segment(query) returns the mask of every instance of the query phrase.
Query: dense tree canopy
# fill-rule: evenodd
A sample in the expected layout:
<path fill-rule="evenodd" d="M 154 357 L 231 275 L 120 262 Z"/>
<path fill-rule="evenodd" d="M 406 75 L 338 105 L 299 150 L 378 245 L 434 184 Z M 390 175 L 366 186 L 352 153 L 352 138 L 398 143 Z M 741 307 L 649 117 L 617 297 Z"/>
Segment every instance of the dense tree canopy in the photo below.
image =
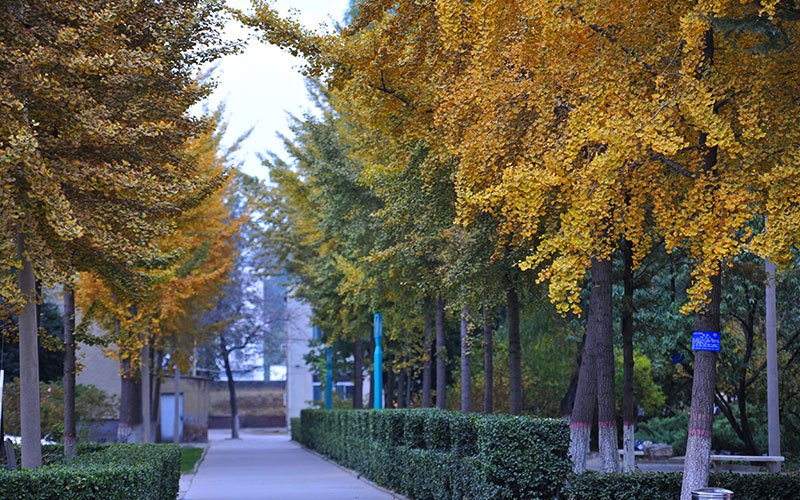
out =
<path fill-rule="evenodd" d="M 664 343 L 689 322 L 674 313 L 695 313 L 695 330 L 745 332 L 744 345 L 752 345 L 752 325 L 720 319 L 721 287 L 730 287 L 751 255 L 790 264 L 797 246 L 797 135 L 798 9 L 794 2 L 589 2 L 429 0 L 415 2 L 369 0 L 353 3 L 346 28 L 314 34 L 290 19 L 283 19 L 265 2 L 253 2 L 253 12 L 239 16 L 265 40 L 306 56 L 309 74 L 322 76 L 332 92 L 333 104 L 349 124 L 339 134 L 362 164 L 358 179 L 383 203 L 376 214 L 389 239 L 366 244 L 355 256 L 370 262 L 405 263 L 406 278 L 428 294 L 444 293 L 448 300 L 480 307 L 504 302 L 509 311 L 516 308 L 515 292 L 497 300 L 523 270 L 533 271 L 549 288 L 550 300 L 563 315 L 587 313 L 588 330 L 582 358 L 597 370 L 601 426 L 609 423 L 608 375 L 613 373 L 610 260 L 625 252 L 627 309 L 636 301 L 632 284 L 652 291 L 666 277 L 672 284 L 658 306 L 670 312 L 662 321 Z M 694 373 L 687 467 L 703 471 L 711 442 L 710 414 L 715 398 L 724 403 L 729 394 L 745 390 L 721 382 L 715 395 L 716 353 L 693 352 Z M 685 490 L 706 482 L 705 473 L 687 474 Z M 666 262 L 672 275 L 647 271 L 648 261 Z M 363 272 L 348 280 L 363 283 L 374 275 Z M 746 347 L 745 366 L 751 361 L 754 349 Z M 736 428 L 732 410 L 723 404 L 723 409 Z M 326 203 L 333 199 L 323 191 L 315 193 Z M 736 372 L 726 357 L 724 373 Z M 590 294 L 584 293 L 588 274 L 591 278 Z M 326 273 L 337 284 L 343 279 Z"/>
<path fill-rule="evenodd" d="M 243 202 L 227 173 L 227 158 L 220 148 L 219 114 L 195 119 L 186 111 L 210 90 L 193 76 L 199 66 L 236 47 L 219 41 L 223 7 L 219 1 L 12 1 L 0 9 L 0 222 L 6 235 L 0 261 L 8 271 L 0 277 L 0 303 L 20 316 L 21 357 L 31 356 L 34 278 L 52 284 L 84 271 L 78 299 L 113 332 L 123 362 L 135 362 L 145 346 L 171 347 L 172 363 L 185 364 L 190 350 L 215 328 L 226 361 L 233 333 L 252 329 L 231 311 L 252 302 L 229 275 L 242 282 L 242 254 L 253 260 L 251 268 L 286 280 L 295 295 L 311 305 L 314 323 L 323 333 L 319 346 L 335 348 L 338 369 L 352 363 L 355 407 L 362 407 L 361 381 L 372 350 L 372 314 L 383 313 L 386 405 L 456 407 L 471 412 L 482 394 L 484 411 L 571 416 L 574 471 L 583 472 L 592 426 L 597 423 L 604 472 L 618 470 L 617 422 L 623 422 L 625 455 L 631 459 L 636 413 L 656 426 L 659 417 L 679 422 L 687 458 L 683 497 L 707 481 L 709 451 L 729 434 L 742 452 L 761 453 L 764 390 L 763 259 L 780 264 L 779 292 L 796 296 L 800 214 L 800 131 L 800 8 L 794 0 L 704 0 L 609 2 L 566 0 L 353 0 L 343 26 L 315 32 L 279 14 L 268 0 L 253 0 L 251 11 L 234 13 L 263 40 L 304 57 L 314 111 L 292 120 L 287 161 L 271 154 L 263 159 L 271 177 L 266 186 L 237 175 L 252 188 Z M 780 305 L 779 362 L 789 375 L 800 365 L 800 334 L 789 327 L 798 315 L 793 298 Z M 722 333 L 722 352 L 690 349 L 692 331 Z M 781 398 L 795 402 L 798 386 L 790 377 L 781 381 Z M 800 418 L 792 407 L 784 413 L 788 427 L 799 428 Z M 316 350 L 311 365 L 322 366 Z"/>
<path fill-rule="evenodd" d="M 186 142 L 200 134 L 207 124 L 186 112 L 208 93 L 209 87 L 194 80 L 198 67 L 231 49 L 219 37 L 223 20 L 222 3 L 215 0 L 171 1 L 12 1 L 0 6 L 0 179 L 0 226 L 4 232 L 0 261 L 7 270 L 0 279 L 0 293 L 4 305 L 18 312 L 21 365 L 22 461 L 24 467 L 40 466 L 37 337 L 35 281 L 53 284 L 67 281 L 78 270 L 96 272 L 119 293 L 145 296 L 151 283 L 137 268 L 164 257 L 152 242 L 172 232 L 175 217 L 199 203 L 220 185 L 220 177 L 200 177 L 196 161 L 183 148 Z"/>

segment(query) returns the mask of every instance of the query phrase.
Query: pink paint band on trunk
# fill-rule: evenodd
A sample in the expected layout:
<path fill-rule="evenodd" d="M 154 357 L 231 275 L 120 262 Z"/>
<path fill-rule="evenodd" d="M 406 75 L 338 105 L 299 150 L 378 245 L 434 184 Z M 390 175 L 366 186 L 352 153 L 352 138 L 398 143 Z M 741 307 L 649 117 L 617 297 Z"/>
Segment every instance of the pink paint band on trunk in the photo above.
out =
<path fill-rule="evenodd" d="M 77 440 L 77 438 L 75 437 L 66 437 L 63 439 L 67 442 L 76 442 Z"/>
<path fill-rule="evenodd" d="M 616 421 L 602 421 L 598 423 L 599 427 L 607 427 L 616 426 Z"/>
<path fill-rule="evenodd" d="M 591 427 L 591 424 L 583 422 L 572 422 L 569 427 L 587 428 Z"/>
<path fill-rule="evenodd" d="M 708 430 L 700 429 L 690 429 L 689 431 L 689 435 L 696 435 L 706 437 L 710 437 L 712 436 L 712 432 Z"/>
<path fill-rule="evenodd" d="M 623 424 L 623 426 L 633 426 L 636 424 L 633 422 L 624 421 Z"/>

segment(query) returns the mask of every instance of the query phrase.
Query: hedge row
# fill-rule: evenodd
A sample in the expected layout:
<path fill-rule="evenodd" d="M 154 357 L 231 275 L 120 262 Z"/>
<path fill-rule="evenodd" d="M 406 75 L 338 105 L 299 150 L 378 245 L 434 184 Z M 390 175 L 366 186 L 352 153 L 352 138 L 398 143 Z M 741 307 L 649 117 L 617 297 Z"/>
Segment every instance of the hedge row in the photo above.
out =
<path fill-rule="evenodd" d="M 292 421 L 292 439 L 301 443 L 360 473 L 372 481 L 416 500 L 481 500 L 565 499 L 570 500 L 673 500 L 680 497 L 682 473 L 587 474 L 573 475 L 567 453 L 570 432 L 566 421 L 501 415 L 483 415 L 435 410 L 383 410 L 379 411 L 329 410 L 302 410 L 301 419 Z M 800 500 L 800 474 L 753 474 L 711 473 L 708 485 L 733 490 L 735 500 Z"/>
<path fill-rule="evenodd" d="M 376 411 L 332 410 L 302 410 L 299 429 L 293 428 L 293 439 L 360 473 L 372 481 L 416 500 L 492 499 L 496 500 L 551 499 L 560 496 L 571 467 L 568 457 L 569 429 L 566 420 L 472 414 L 435 410 L 388 410 Z"/>
<path fill-rule="evenodd" d="M 179 491 L 181 450 L 179 446 L 150 444 L 90 444 L 79 446 L 77 458 L 68 462 L 64 461 L 56 446 L 48 446 L 43 449 L 46 465 L 35 470 L 0 471 L 0 500 L 92 500 L 100 498 L 107 500 L 175 500 Z"/>
<path fill-rule="evenodd" d="M 572 500 L 634 500 L 638 499 L 659 500 L 673 500 L 680 497 L 682 478 L 682 472 L 670 473 L 599 474 L 591 473 L 582 474 L 571 479 L 567 499 Z M 710 473 L 709 486 L 725 488 L 734 491 L 734 500 L 800 500 L 800 474 L 762 474 Z"/>
<path fill-rule="evenodd" d="M 301 442 L 301 417 L 291 417 L 290 420 L 290 425 L 291 439 L 297 442 Z"/>

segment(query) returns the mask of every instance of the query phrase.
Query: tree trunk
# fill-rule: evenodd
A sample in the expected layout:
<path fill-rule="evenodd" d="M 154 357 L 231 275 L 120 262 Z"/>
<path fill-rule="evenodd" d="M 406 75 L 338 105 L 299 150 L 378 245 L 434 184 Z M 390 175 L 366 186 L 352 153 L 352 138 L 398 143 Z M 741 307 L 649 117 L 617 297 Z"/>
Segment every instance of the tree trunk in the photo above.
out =
<path fill-rule="evenodd" d="M 150 346 L 149 339 L 146 335 L 144 344 L 141 351 L 141 359 L 140 368 L 142 383 L 142 398 L 143 432 L 143 441 L 146 443 L 153 443 L 151 412 L 151 391 L 150 360 Z"/>
<path fill-rule="evenodd" d="M 560 411 L 562 418 L 571 418 L 571 414 L 575 403 L 578 381 L 582 363 L 582 359 L 586 337 L 585 332 L 579 342 L 578 341 L 576 354 L 571 372 L 569 385 L 566 392 L 560 402 Z"/>
<path fill-rule="evenodd" d="M 141 397 L 142 393 L 141 382 L 134 370 L 129 358 L 126 358 L 121 361 L 121 365 L 123 373 L 121 379 L 120 418 L 117 436 L 118 442 L 137 443 L 142 443 L 142 402 Z"/>
<path fill-rule="evenodd" d="M 392 367 L 392 359 L 390 356 L 386 355 L 384 359 L 384 393 L 384 408 L 394 408 L 394 373 Z"/>
<path fill-rule="evenodd" d="M 197 341 L 193 340 L 192 356 L 191 361 L 191 377 L 197 377 L 197 368 L 198 354 Z M 268 376 L 268 374 L 265 375 Z"/>
<path fill-rule="evenodd" d="M 691 492 L 708 485 L 710 461 L 716 372 L 717 353 L 713 351 L 695 351 L 690 418 L 681 495 L 681 500 L 691 500 Z M 710 301 L 703 310 L 696 313 L 694 321 L 694 331 L 720 332 L 720 306 L 721 290 L 720 275 L 711 278 L 712 287 L 710 293 Z"/>
<path fill-rule="evenodd" d="M 152 399 L 151 404 L 151 421 L 155 423 L 155 429 L 158 429 L 160 421 L 160 401 L 163 367 L 162 369 L 164 355 L 162 350 L 158 352 L 154 366 L 155 374 L 153 378 L 153 390 L 151 395 Z M 154 438 L 156 434 L 154 431 Z"/>
<path fill-rule="evenodd" d="M 18 286 L 23 298 L 24 305 L 19 317 L 19 353 L 20 375 L 20 397 L 22 453 L 21 462 L 23 468 L 30 469 L 36 468 L 42 465 L 41 452 L 41 431 L 39 385 L 38 348 L 38 339 L 35 288 L 35 278 L 32 265 L 26 254 L 25 233 L 17 232 L 17 257 L 21 263 L 21 268 L 17 270 Z"/>
<path fill-rule="evenodd" d="M 761 455 L 761 451 L 754 439 L 747 409 L 746 387 L 743 382 L 738 389 L 737 394 L 737 400 L 741 423 L 742 434 L 741 436 L 745 444 L 747 453 L 753 455 Z"/>
<path fill-rule="evenodd" d="M 405 370 L 400 370 L 397 374 L 398 387 L 397 390 L 397 408 L 407 408 L 407 404 L 405 399 L 406 391 L 406 387 Z"/>
<path fill-rule="evenodd" d="M 174 396 L 173 400 L 174 408 L 173 412 L 175 417 L 173 421 L 173 444 L 178 444 L 181 442 L 180 429 L 180 407 L 181 385 L 181 376 L 180 367 L 176 361 L 173 371 L 174 391 L 173 390 Z"/>
<path fill-rule="evenodd" d="M 754 439 L 746 406 L 747 402 L 746 393 L 746 388 L 742 385 L 737 392 L 737 401 L 739 410 L 741 425 L 741 432 L 740 436 L 745 444 L 746 448 L 746 453 L 753 455 L 761 455 L 761 451 Z"/>
<path fill-rule="evenodd" d="M 747 409 L 747 391 L 748 383 L 747 371 L 751 361 L 754 349 L 755 334 L 754 327 L 756 321 L 755 316 L 755 312 L 751 309 L 747 317 L 748 326 L 743 328 L 746 342 L 745 354 L 741 368 L 736 390 L 741 426 L 741 430 L 739 434 L 745 444 L 747 453 L 751 455 L 761 455 L 761 451 L 756 443 L 754 439 Z"/>
<path fill-rule="evenodd" d="M 353 405 L 353 409 L 361 409 L 363 406 L 363 368 L 362 339 L 357 339 L 354 343 L 354 376 Z"/>
<path fill-rule="evenodd" d="M 598 407 L 598 442 L 603 472 L 612 473 L 619 472 L 619 460 L 617 436 L 614 352 L 613 347 L 613 300 L 612 296 L 613 276 L 612 260 L 593 260 L 591 274 L 592 286 L 587 317 L 589 329 L 595 329 L 596 362 Z"/>
<path fill-rule="evenodd" d="M 412 383 L 411 374 L 408 368 L 404 369 L 406 381 L 407 381 L 406 386 L 406 397 L 405 399 L 407 407 L 411 407 L 412 401 Z M 408 357 L 407 360 L 408 362 Z"/>
<path fill-rule="evenodd" d="M 438 409 L 446 409 L 446 359 L 447 355 L 445 342 L 444 319 L 444 312 L 445 302 L 441 295 L 437 293 L 436 302 L 435 320 L 436 336 L 436 405 Z"/>
<path fill-rule="evenodd" d="M 755 334 L 755 312 L 751 307 L 745 320 L 739 319 L 745 338 L 745 355 L 740 364 L 738 377 L 735 390 L 735 399 L 739 409 L 739 421 L 734 415 L 731 404 L 731 400 L 718 393 L 715 393 L 715 402 L 719 409 L 730 423 L 733 430 L 745 445 L 746 455 L 761 455 L 761 451 L 754 440 L 747 410 L 747 388 L 749 384 L 747 374 L 753 354 Z M 744 298 L 749 299 L 749 294 Z"/>
<path fill-rule="evenodd" d="M 375 377 L 374 375 L 375 371 L 373 366 L 373 369 L 369 370 L 369 391 L 367 407 L 369 409 L 374 409 L 375 393 Z M 375 342 L 374 336 L 370 334 L 370 344 L 369 359 L 374 360 Z"/>
<path fill-rule="evenodd" d="M 75 327 L 75 310 L 74 289 L 66 285 L 63 292 L 63 317 L 65 352 L 64 357 L 64 378 L 63 382 L 64 396 L 64 455 L 66 459 L 74 458 L 77 453 L 77 440 L 75 410 L 75 386 L 76 382 L 75 361 L 75 341 L 73 336 Z"/>
<path fill-rule="evenodd" d="M 633 273 L 633 261 L 630 241 L 624 240 L 622 244 L 623 264 L 624 268 L 623 275 L 624 290 L 621 321 L 621 329 L 623 345 L 623 457 L 622 472 L 633 472 L 635 468 L 634 434 L 636 414 L 633 383 L 634 371 L 633 344 L 633 296 L 634 292 Z"/>
<path fill-rule="evenodd" d="M 586 472 L 586 455 L 589 451 L 592 420 L 595 406 L 597 390 L 597 384 L 595 367 L 594 338 L 592 329 L 587 328 L 581 359 L 578 379 L 571 416 L 570 429 L 570 446 L 569 453 L 574 465 L 573 469 L 575 473 L 580 474 Z"/>
<path fill-rule="evenodd" d="M 229 352 L 226 345 L 225 337 L 221 335 L 219 342 L 220 353 L 223 359 L 225 371 L 227 379 L 227 383 L 229 394 L 229 401 L 231 412 L 231 439 L 239 439 L 239 424 L 235 385 L 229 358 Z"/>
<path fill-rule="evenodd" d="M 508 289 L 507 294 L 507 310 L 509 345 L 509 375 L 510 397 L 509 403 L 511 415 L 517 415 L 521 413 L 523 404 L 522 391 L 521 356 L 519 303 L 516 291 L 513 287 Z"/>
<path fill-rule="evenodd" d="M 681 500 L 691 500 L 691 493 L 699 488 L 707 486 L 709 473 L 716 374 L 717 353 L 713 351 L 696 351 L 695 355 L 690 418 L 681 495 Z M 709 293 L 709 303 L 695 315 L 694 326 L 695 331 L 707 331 L 720 332 L 720 315 L 721 285 L 720 272 L 711 278 L 711 289 Z M 714 64 L 714 29 L 709 25 L 703 35 L 703 52 L 693 76 L 700 81 Z M 703 171 L 713 177 L 718 158 L 718 146 L 708 146 L 708 136 L 704 131 L 699 134 L 698 148 L 703 160 Z M 708 198 L 714 199 L 713 191 Z"/>
<path fill-rule="evenodd" d="M 422 392 L 422 408 L 431 408 L 432 369 L 431 356 L 431 338 L 432 330 L 431 307 L 431 298 L 426 294 L 423 299 L 424 319 L 424 354 L 423 369 Z"/>
<path fill-rule="evenodd" d="M 483 340 L 484 354 L 484 393 L 483 412 L 490 415 L 493 411 L 493 329 L 486 309 L 484 306 L 483 315 L 484 319 L 483 326 L 484 342 Z"/>
<path fill-rule="evenodd" d="M 121 363 L 123 369 L 120 406 L 120 419 L 117 438 L 119 442 L 138 443 L 143 442 L 142 395 L 141 378 L 137 372 L 136 367 L 132 365 L 130 358 L 125 358 Z M 131 305 L 130 310 L 131 319 L 137 315 L 136 306 Z M 119 322 L 115 320 L 115 329 L 119 331 Z"/>
<path fill-rule="evenodd" d="M 467 317 L 469 313 L 468 306 L 463 306 L 461 312 L 460 330 L 461 352 L 461 411 L 466 412 L 471 412 L 472 407 L 471 362 L 469 340 L 468 324 Z"/>

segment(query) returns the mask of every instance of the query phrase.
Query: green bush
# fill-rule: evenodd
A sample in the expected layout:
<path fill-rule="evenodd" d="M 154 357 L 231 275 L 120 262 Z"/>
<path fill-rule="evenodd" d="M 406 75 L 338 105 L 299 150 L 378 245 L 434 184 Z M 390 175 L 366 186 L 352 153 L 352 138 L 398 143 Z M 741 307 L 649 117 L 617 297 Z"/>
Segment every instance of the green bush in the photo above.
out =
<path fill-rule="evenodd" d="M 99 498 L 106 500 L 174 500 L 179 492 L 181 450 L 179 446 L 147 444 L 90 444 L 79 445 L 77 458 L 66 462 L 57 444 L 43 447 L 44 466 L 35 470 L 0 471 L 0 500 L 93 500 Z"/>
<path fill-rule="evenodd" d="M 294 417 L 290 419 L 290 425 L 291 439 L 299 443 L 304 442 L 301 436 L 302 430 L 301 423 L 301 419 L 298 417 Z"/>
<path fill-rule="evenodd" d="M 647 440 L 657 443 L 664 443 L 672 446 L 675 455 L 684 455 L 688 434 L 689 412 L 682 412 L 673 416 L 655 418 L 639 423 L 636 432 L 636 439 Z M 745 453 L 747 448 L 735 432 L 726 417 L 720 414 L 715 416 L 713 424 L 712 443 L 712 450 L 726 450 L 736 453 Z M 762 449 L 766 449 L 766 426 L 762 425 L 756 418 L 751 418 L 755 441 Z M 755 414 L 754 410 L 751 414 Z"/>
<path fill-rule="evenodd" d="M 102 390 L 92 385 L 77 385 L 75 399 L 75 415 L 78 422 L 89 422 L 111 417 L 118 415 L 118 397 L 114 395 L 109 395 Z M 40 382 L 40 410 L 42 434 L 49 440 L 58 440 L 63 437 L 64 403 L 63 387 L 60 381 L 46 383 Z M 3 395 L 3 408 L 4 428 L 6 433 L 20 436 L 19 385 L 19 379 L 13 379 L 5 384 Z"/>
<path fill-rule="evenodd" d="M 645 415 L 650 416 L 656 415 L 664 408 L 665 396 L 660 385 L 654 381 L 652 364 L 650 359 L 638 351 L 634 353 L 633 387 L 637 405 L 643 409 Z M 620 350 L 615 350 L 615 381 L 617 408 L 623 408 L 623 389 L 624 377 L 623 362 L 624 356 Z"/>
<path fill-rule="evenodd" d="M 587 473 L 572 478 L 566 494 L 567 500 L 634 500 L 638 499 L 657 500 L 673 500 L 680 497 L 682 477 L 682 472 L 670 473 L 599 474 Z M 725 488 L 733 491 L 735 500 L 795 500 L 800 498 L 800 475 L 711 473 L 709 479 L 709 486 Z"/>
<path fill-rule="evenodd" d="M 688 432 L 689 416 L 688 412 L 682 412 L 670 417 L 660 417 L 652 418 L 645 422 L 640 422 L 637 427 L 635 437 L 643 441 L 651 441 L 654 443 L 664 443 L 672 446 L 675 455 L 684 455 Z"/>
<path fill-rule="evenodd" d="M 428 409 L 422 410 L 302 410 L 301 415 L 299 441 L 381 485 L 400 492 L 415 500 L 520 499 L 556 498 L 563 489 L 570 467 L 568 456 L 569 430 L 566 420 L 470 414 Z"/>

